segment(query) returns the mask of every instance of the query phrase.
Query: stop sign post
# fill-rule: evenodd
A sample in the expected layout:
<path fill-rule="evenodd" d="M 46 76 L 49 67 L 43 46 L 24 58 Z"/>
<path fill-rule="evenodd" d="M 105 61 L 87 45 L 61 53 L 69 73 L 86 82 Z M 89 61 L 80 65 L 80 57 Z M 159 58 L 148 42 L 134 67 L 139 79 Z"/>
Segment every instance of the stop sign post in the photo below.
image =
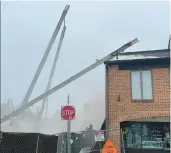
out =
<path fill-rule="evenodd" d="M 75 117 L 75 108 L 73 106 L 69 105 L 69 103 L 70 99 L 69 101 L 69 95 L 68 93 L 68 98 L 67 103 L 68 105 L 64 106 L 62 106 L 61 111 L 61 117 L 62 119 L 67 121 L 67 147 L 68 145 L 67 149 L 67 153 L 71 153 L 71 145 L 70 141 L 71 137 L 70 132 L 71 134 L 71 119 L 72 121 Z"/>
<path fill-rule="evenodd" d="M 67 105 L 68 106 L 63 106 L 61 109 L 61 118 L 64 120 L 71 120 L 75 118 L 75 108 L 73 106 Z"/>

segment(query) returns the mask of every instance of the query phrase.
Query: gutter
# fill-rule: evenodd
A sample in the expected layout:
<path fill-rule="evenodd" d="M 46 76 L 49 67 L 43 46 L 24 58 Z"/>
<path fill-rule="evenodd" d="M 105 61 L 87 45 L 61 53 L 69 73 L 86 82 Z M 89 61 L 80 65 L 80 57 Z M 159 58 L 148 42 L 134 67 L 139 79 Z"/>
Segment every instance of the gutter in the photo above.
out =
<path fill-rule="evenodd" d="M 122 55 L 120 56 L 124 55 L 128 55 L 126 56 L 133 55 L 138 56 L 139 55 L 147 57 L 150 56 L 155 56 L 159 57 L 166 56 L 170 56 L 170 50 L 168 49 L 162 49 L 158 50 L 151 50 L 143 51 L 129 52 L 123 52 L 118 55 Z"/>

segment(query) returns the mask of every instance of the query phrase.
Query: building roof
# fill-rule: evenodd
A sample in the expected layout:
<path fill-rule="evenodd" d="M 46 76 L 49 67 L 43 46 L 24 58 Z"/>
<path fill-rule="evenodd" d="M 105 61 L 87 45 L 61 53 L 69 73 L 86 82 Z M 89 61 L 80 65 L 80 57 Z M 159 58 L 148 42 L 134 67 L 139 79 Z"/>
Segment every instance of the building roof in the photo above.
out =
<path fill-rule="evenodd" d="M 162 60 L 169 62 L 167 61 L 170 61 L 170 50 L 168 49 L 162 49 L 160 50 L 155 50 L 145 51 L 129 52 L 124 52 L 118 55 L 118 60 L 115 56 L 113 60 L 109 61 L 105 61 L 104 64 L 110 65 L 123 64 L 135 62 L 152 61 L 150 62 L 154 61 L 154 62 L 159 60 L 163 61 Z"/>

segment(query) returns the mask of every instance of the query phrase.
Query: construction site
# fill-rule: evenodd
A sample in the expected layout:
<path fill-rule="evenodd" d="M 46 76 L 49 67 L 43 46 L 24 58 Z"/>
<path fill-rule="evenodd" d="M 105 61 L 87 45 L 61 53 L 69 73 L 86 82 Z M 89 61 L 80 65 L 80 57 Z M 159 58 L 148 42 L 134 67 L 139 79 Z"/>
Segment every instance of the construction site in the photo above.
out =
<path fill-rule="evenodd" d="M 55 76 L 60 59 L 60 54 L 65 43 L 65 38 L 66 34 L 69 29 L 70 24 L 67 20 L 67 13 L 68 15 L 71 5 L 66 5 L 62 12 L 58 22 L 43 55 L 37 68 L 24 96 L 19 104 L 17 106 L 11 97 L 7 97 L 2 102 L 1 98 L 1 123 L 0 138 L 1 152 L 4 153 L 102 153 L 106 153 L 105 146 L 108 140 L 112 140 L 112 142 L 116 148 L 116 153 L 143 153 L 149 153 L 149 148 L 155 150 L 151 150 L 151 153 L 168 153 L 170 150 L 170 143 L 167 141 L 170 140 L 170 119 L 169 117 L 170 85 L 168 77 L 170 73 L 170 37 L 168 45 L 165 49 L 131 52 L 127 52 L 125 51 L 140 42 L 139 38 L 135 38 L 126 42 L 122 42 L 123 44 L 110 53 L 99 59 L 95 59 L 94 63 L 91 64 L 71 76 L 67 76 L 67 79 L 56 85 L 53 84 L 54 77 L 58 77 L 58 72 Z M 144 112 L 146 107 L 143 103 L 141 107 L 131 104 L 132 108 L 123 103 L 130 101 L 124 96 L 129 92 L 130 88 L 125 84 L 129 81 L 122 81 L 126 78 L 129 78 L 132 74 L 128 76 L 127 70 L 134 70 L 134 66 L 136 71 L 140 67 L 152 67 L 152 73 L 158 74 L 157 70 L 159 67 L 166 81 L 162 84 L 165 91 L 165 98 L 164 105 L 160 110 L 161 103 L 158 107 L 147 105 L 151 108 L 148 112 Z M 106 80 L 104 80 L 105 84 L 105 101 L 100 97 L 96 99 L 100 102 L 94 103 L 85 102 L 84 106 L 75 106 L 72 100 L 72 93 L 66 93 L 66 101 L 65 105 L 61 106 L 50 117 L 48 114 L 48 108 L 51 104 L 49 97 L 55 93 L 58 92 L 68 85 L 100 66 L 106 67 L 104 75 Z M 130 142 L 128 136 L 131 132 L 125 133 L 127 126 L 136 123 L 140 124 L 140 129 L 144 128 L 146 122 L 150 123 L 157 122 L 162 123 L 161 127 L 162 131 L 161 146 L 156 141 L 141 138 L 141 142 L 139 142 L 138 133 L 135 137 L 131 136 L 132 141 L 129 147 Z M 56 41 L 57 43 L 57 47 L 53 59 L 49 59 L 54 62 L 49 68 L 48 78 L 45 82 L 46 86 L 43 93 L 32 99 L 35 87 L 45 66 L 53 46 Z M 74 117 L 69 119 L 62 118 L 62 110 L 66 106 L 72 106 L 74 110 Z M 149 141 L 147 143 L 154 141 L 151 145 L 156 145 L 153 148 L 147 147 L 143 150 L 146 143 L 145 141 Z M 121 112 L 127 112 L 126 109 L 133 110 L 125 114 Z M 147 96 L 147 101 L 152 99 L 148 94 Z M 111 76 L 119 82 L 113 80 L 110 82 Z M 135 111 L 143 111 L 137 115 Z M 151 81 L 145 84 L 153 84 Z M 124 93 L 124 88 L 128 90 Z M 133 116 L 131 116 L 131 112 L 134 112 Z M 142 114 L 148 114 L 148 117 Z M 112 82 L 116 82 L 112 86 Z M 153 72 L 153 67 L 156 71 Z M 149 117 L 149 120 L 144 118 Z M 134 88 L 132 84 L 131 89 Z M 141 95 L 145 95 L 145 92 Z M 158 113 L 161 111 L 164 113 Z"/>
<path fill-rule="evenodd" d="M 48 96 L 64 87 L 73 81 L 77 79 L 95 68 L 100 65 L 104 63 L 105 60 L 111 59 L 116 55 L 116 51 L 89 66 L 73 76 L 69 77 L 66 81 L 63 82 L 51 89 L 51 86 L 59 56 L 62 46 L 66 30 L 65 22 L 65 18 L 68 12 L 70 6 L 66 5 L 64 9 L 57 25 L 52 36 L 42 59 L 31 82 L 29 87 L 20 106 L 17 108 L 15 107 L 11 98 L 6 98 L 1 107 L 1 131 L 3 131 L 1 134 L 1 140 L 2 152 L 6 153 L 9 152 L 34 152 L 35 148 L 34 143 L 37 143 L 37 134 L 40 140 L 45 139 L 49 143 L 49 147 L 47 144 L 48 151 L 46 148 L 38 147 L 36 152 L 60 152 L 58 153 L 66 152 L 67 148 L 68 134 L 67 135 L 66 123 L 60 124 L 57 123 L 61 120 L 60 115 L 58 120 L 51 118 L 47 118 L 46 113 L 48 105 Z M 70 153 L 73 152 L 78 153 L 84 148 L 88 148 L 92 145 L 95 132 L 92 126 L 93 125 L 89 125 L 89 120 L 94 115 L 90 112 L 90 108 L 97 107 L 97 104 L 85 104 L 84 111 L 89 113 L 90 118 L 86 117 L 87 121 L 84 122 L 85 131 L 82 132 L 77 130 L 77 125 L 72 124 L 72 129 L 80 133 L 70 133 L 71 140 L 73 140 L 72 145 L 82 144 L 76 147 L 70 146 Z M 30 101 L 29 100 L 38 79 L 47 59 L 52 47 L 61 28 L 62 28 L 58 44 L 53 63 L 46 86 L 45 93 Z M 104 121 L 104 117 L 99 122 L 99 116 L 104 116 L 100 113 L 103 111 L 99 111 L 94 118 L 93 122 L 98 124 L 97 130 L 101 126 Z M 20 144 L 20 147 L 15 147 L 15 144 L 10 144 L 16 141 L 24 142 L 27 146 L 31 145 L 29 150 L 26 149 L 24 144 Z M 36 109 L 30 109 L 34 104 L 38 103 L 39 101 L 41 104 L 40 108 Z M 44 135 L 38 133 L 48 133 L 53 134 L 52 136 Z M 63 133 L 59 133 L 58 129 L 63 129 Z M 124 49 L 128 47 L 127 44 L 121 48 Z M 55 116 L 60 114 L 59 111 Z M 84 138 L 85 132 L 86 134 L 85 138 Z M 4 140 L 8 138 L 10 140 Z M 73 149 L 77 149 L 74 152 Z M 77 121 L 79 118 L 77 116 Z M 47 126 L 43 126 L 46 124 Z M 41 135 L 43 136 L 41 139 Z M 38 134 L 34 133 L 37 132 Z M 24 139 L 20 138 L 23 137 Z M 8 147 L 11 146 L 11 148 Z"/>

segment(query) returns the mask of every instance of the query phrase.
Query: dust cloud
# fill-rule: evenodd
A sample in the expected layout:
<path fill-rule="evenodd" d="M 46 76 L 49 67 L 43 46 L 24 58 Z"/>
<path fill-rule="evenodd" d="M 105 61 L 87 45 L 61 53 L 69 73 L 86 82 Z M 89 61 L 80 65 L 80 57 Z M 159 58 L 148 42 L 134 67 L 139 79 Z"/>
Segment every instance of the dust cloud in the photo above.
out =
<path fill-rule="evenodd" d="M 60 116 L 60 110 L 58 110 L 54 115 L 48 118 L 43 118 L 39 123 L 36 121 L 35 116 L 29 117 L 23 117 L 25 114 L 20 115 L 17 119 L 17 120 L 12 121 L 12 120 L 2 123 L 1 128 L 2 131 L 7 132 L 15 132 L 34 133 L 53 134 L 61 133 L 66 131 L 67 123 L 67 121 L 62 120 Z M 93 125 L 93 129 L 97 130 L 100 129 L 105 117 L 105 102 L 102 102 L 104 98 L 102 99 L 98 98 L 95 100 L 99 101 L 98 102 L 92 103 L 84 103 L 81 108 L 77 109 L 76 110 L 76 117 L 71 123 L 71 131 L 74 132 L 85 131 L 87 126 L 88 127 L 91 123 Z M 97 100 L 97 99 L 101 99 L 99 100 Z"/>

